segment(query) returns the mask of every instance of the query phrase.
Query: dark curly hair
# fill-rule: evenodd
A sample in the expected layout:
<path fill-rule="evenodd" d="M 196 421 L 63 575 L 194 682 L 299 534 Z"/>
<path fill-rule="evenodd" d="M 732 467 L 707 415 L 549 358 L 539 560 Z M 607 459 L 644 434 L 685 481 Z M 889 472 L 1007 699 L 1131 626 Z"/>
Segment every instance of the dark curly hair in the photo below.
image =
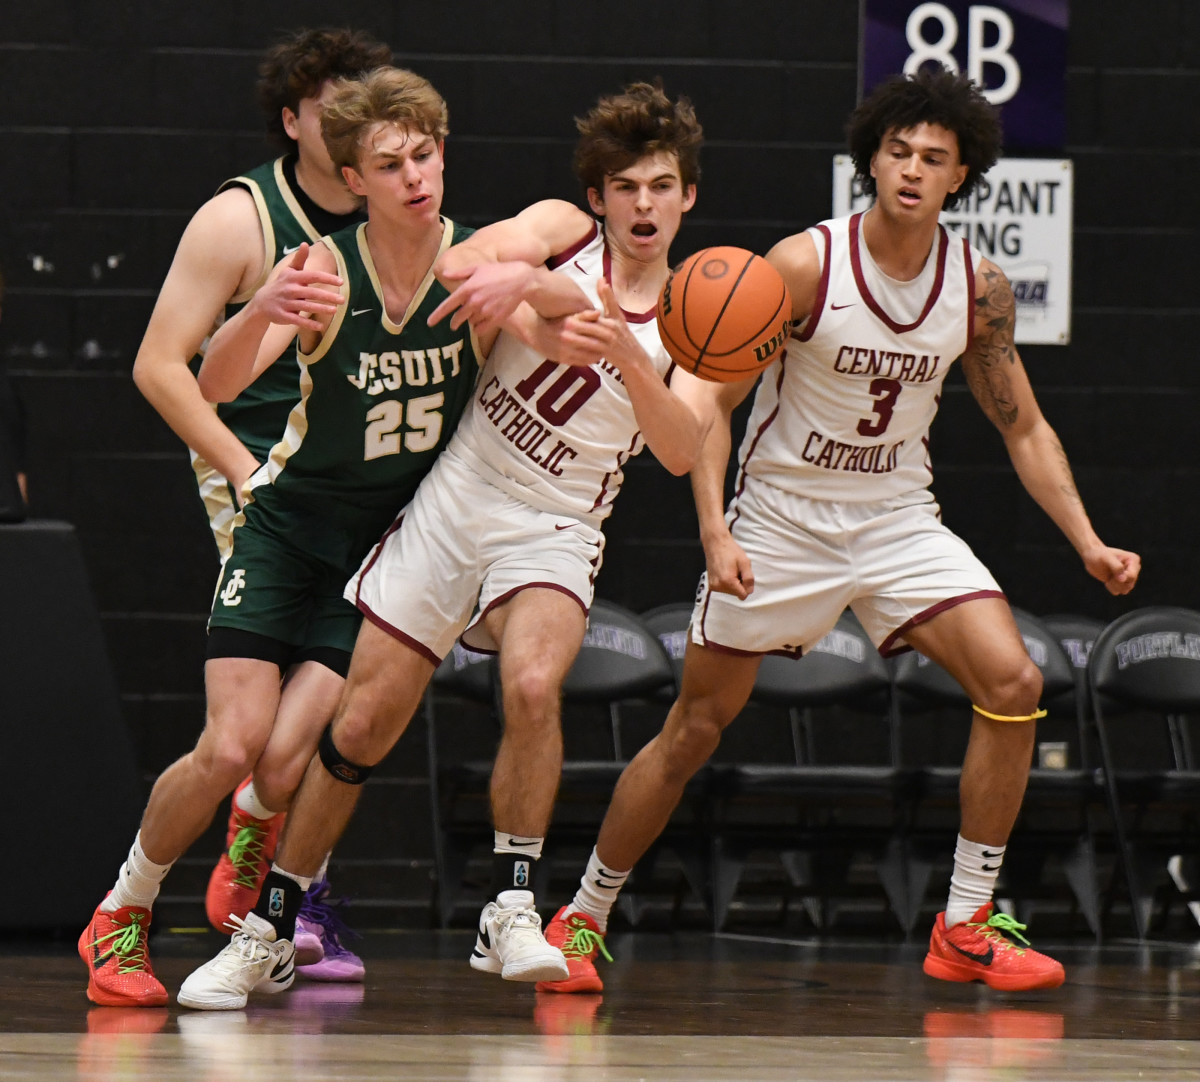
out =
<path fill-rule="evenodd" d="M 617 94 L 602 97 L 586 115 L 575 120 L 580 136 L 574 155 L 574 171 L 584 187 L 602 192 L 605 178 L 627 168 L 646 155 L 667 152 L 676 154 L 684 187 L 697 183 L 700 175 L 699 152 L 704 135 L 690 100 L 682 96 L 673 102 L 666 94 L 659 79 L 653 83 L 639 82 L 630 84 Z"/>
<path fill-rule="evenodd" d="M 871 160 L 889 132 L 909 130 L 922 123 L 936 124 L 953 133 L 957 138 L 960 162 L 968 167 L 967 176 L 958 190 L 947 195 L 943 208 L 950 208 L 969 195 L 983 175 L 999 159 L 1002 143 L 1002 129 L 996 110 L 986 101 L 978 87 L 965 76 L 938 65 L 927 67 L 910 76 L 894 76 L 877 87 L 853 112 L 847 124 L 847 139 L 856 174 L 864 193 L 873 197 L 876 193 L 876 181 L 870 174 Z"/>
<path fill-rule="evenodd" d="M 337 28 L 304 29 L 291 31 L 271 46 L 259 66 L 258 99 L 266 118 L 268 138 L 272 144 L 285 151 L 293 150 L 295 144 L 284 129 L 281 114 L 285 107 L 297 113 L 301 99 L 317 96 L 325 82 L 331 79 L 357 76 L 375 68 L 392 64 L 391 48 L 361 31 Z"/>

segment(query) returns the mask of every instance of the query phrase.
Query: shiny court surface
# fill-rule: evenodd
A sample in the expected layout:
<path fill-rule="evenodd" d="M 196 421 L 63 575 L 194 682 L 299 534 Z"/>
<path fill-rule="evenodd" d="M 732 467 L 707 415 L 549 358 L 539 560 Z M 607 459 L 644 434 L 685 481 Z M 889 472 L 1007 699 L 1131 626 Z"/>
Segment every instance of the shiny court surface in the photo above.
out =
<path fill-rule="evenodd" d="M 468 933 L 404 933 L 368 936 L 359 946 L 369 964 L 366 985 L 326 985 L 300 981 L 286 994 L 253 998 L 244 1012 L 98 1008 L 87 1002 L 83 967 L 68 945 L 4 943 L 0 991 L 0 1079 L 185 1080 L 189 1082 L 265 1082 L 336 1079 L 467 1080 L 471 1082 L 711 1082 L 807 1080 L 943 1080 L 1090 1079 L 1200 1080 L 1200 949 L 1190 943 L 1091 947 L 1038 944 L 1065 961 L 1069 981 L 1059 990 L 1019 994 L 933 981 L 920 972 L 921 946 L 631 932 L 611 938 L 615 964 L 603 964 L 604 995 L 554 996 L 470 970 L 466 960 L 472 940 Z M 216 935 L 155 938 L 156 970 L 173 993 L 185 975 L 220 946 Z"/>

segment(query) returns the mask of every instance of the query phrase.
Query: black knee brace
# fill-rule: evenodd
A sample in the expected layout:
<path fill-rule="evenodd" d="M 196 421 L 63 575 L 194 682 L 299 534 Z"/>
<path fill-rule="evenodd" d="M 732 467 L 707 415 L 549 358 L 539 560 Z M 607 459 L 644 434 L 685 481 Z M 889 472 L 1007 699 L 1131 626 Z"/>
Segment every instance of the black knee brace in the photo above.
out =
<path fill-rule="evenodd" d="M 352 785 L 362 785 L 371 774 L 373 767 L 354 764 L 344 758 L 333 743 L 332 734 L 332 723 L 330 723 L 323 732 L 318 745 L 318 752 L 323 765 L 332 776 L 341 782 Z"/>

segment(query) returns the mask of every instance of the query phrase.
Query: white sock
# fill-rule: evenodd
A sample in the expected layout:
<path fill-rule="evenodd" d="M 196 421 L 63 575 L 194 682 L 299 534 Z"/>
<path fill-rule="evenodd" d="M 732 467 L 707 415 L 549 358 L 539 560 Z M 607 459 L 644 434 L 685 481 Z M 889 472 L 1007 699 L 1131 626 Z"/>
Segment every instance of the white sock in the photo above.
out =
<path fill-rule="evenodd" d="M 541 858 L 544 842 L 544 837 L 521 836 L 513 835 L 508 832 L 496 830 L 494 834 L 494 853 L 501 853 L 508 852 L 526 855 L 533 861 Z"/>
<path fill-rule="evenodd" d="M 991 901 L 1006 847 L 982 845 L 967 840 L 959 834 L 954 859 L 954 867 L 945 914 L 945 927 L 970 920 L 980 907 Z"/>
<path fill-rule="evenodd" d="M 257 819 L 264 820 L 273 818 L 278 813 L 268 808 L 263 804 L 257 795 L 253 781 L 252 781 L 237 793 L 235 799 L 235 806 Z"/>
<path fill-rule="evenodd" d="M 160 865 L 148 860 L 141 846 L 140 830 L 131 847 L 126 861 L 121 867 L 112 891 L 99 907 L 106 912 L 114 912 L 121 907 L 132 906 L 151 908 L 159 892 L 161 883 L 171 868 L 171 864 Z"/>
<path fill-rule="evenodd" d="M 327 853 L 313 881 L 319 882 L 328 879 L 328 869 L 331 856 L 331 853 Z"/>
<path fill-rule="evenodd" d="M 534 895 L 532 891 L 521 889 L 510 889 L 499 892 L 496 897 L 497 904 L 503 909 L 514 908 L 533 908 L 535 901 Z"/>
<path fill-rule="evenodd" d="M 313 877 L 307 877 L 286 871 L 276 863 L 272 863 L 270 871 L 297 883 L 303 891 L 307 891 L 313 881 Z"/>
<path fill-rule="evenodd" d="M 609 914 L 632 869 L 621 872 L 612 871 L 603 864 L 594 848 L 576 894 L 567 908 L 567 912 L 580 912 L 593 918 L 601 934 L 606 933 Z"/>

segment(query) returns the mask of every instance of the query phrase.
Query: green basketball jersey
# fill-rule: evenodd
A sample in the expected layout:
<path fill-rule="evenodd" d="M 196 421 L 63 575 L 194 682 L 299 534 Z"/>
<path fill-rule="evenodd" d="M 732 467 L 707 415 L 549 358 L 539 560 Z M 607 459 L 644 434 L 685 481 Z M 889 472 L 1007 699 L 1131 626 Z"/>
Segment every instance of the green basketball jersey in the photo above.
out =
<path fill-rule="evenodd" d="M 217 193 L 239 185 L 248 190 L 255 202 L 264 238 L 266 258 L 261 276 L 250 288 L 232 299 L 226 306 L 225 319 L 230 318 L 248 302 L 262 285 L 277 262 L 304 242 L 316 243 L 322 234 L 306 214 L 296 193 L 288 182 L 282 157 L 223 183 Z M 290 350 L 288 355 L 272 366 L 232 402 L 218 404 L 217 414 L 259 461 L 263 462 L 283 431 L 289 414 L 299 397 L 299 366 Z M 345 218 L 361 218 L 356 214 Z"/>
<path fill-rule="evenodd" d="M 449 438 L 469 402 L 481 363 L 479 345 L 469 324 L 451 331 L 449 318 L 429 328 L 426 318 L 448 293 L 429 271 L 398 324 L 384 310 L 383 291 L 366 242 L 365 224 L 344 229 L 323 240 L 335 255 L 339 274 L 348 285 L 348 301 L 338 309 L 321 341 L 310 355 L 299 354 L 301 398 L 291 412 L 283 438 L 271 451 L 266 466 L 251 479 L 254 487 L 270 481 L 277 495 L 309 507 L 397 511 L 407 502 Z M 439 254 L 474 231 L 443 218 L 443 235 Z"/>

